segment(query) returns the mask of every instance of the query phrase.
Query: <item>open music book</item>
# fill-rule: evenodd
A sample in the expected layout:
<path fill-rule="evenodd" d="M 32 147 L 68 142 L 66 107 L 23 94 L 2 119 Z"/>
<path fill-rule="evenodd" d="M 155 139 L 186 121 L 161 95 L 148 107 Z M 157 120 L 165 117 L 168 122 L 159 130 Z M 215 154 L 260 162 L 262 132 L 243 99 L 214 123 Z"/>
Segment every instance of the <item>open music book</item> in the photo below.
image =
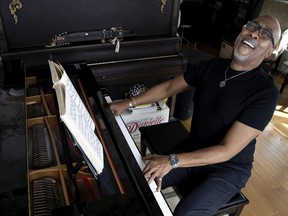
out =
<path fill-rule="evenodd" d="M 95 133 L 95 124 L 83 102 L 77 92 L 73 84 L 69 78 L 62 65 L 49 60 L 48 61 L 52 78 L 53 86 L 55 90 L 58 104 L 59 108 L 60 118 L 64 123 L 76 141 L 78 146 L 88 159 L 90 164 L 93 166 L 99 175 L 102 171 L 104 164 L 103 149 L 102 144 L 98 138 Z"/>

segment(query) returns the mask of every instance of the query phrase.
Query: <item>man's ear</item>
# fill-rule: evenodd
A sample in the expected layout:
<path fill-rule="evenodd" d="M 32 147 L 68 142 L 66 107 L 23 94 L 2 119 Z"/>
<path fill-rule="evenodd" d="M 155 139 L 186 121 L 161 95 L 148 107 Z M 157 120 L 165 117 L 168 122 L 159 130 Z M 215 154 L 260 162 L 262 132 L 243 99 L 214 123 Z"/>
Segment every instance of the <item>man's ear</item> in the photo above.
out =
<path fill-rule="evenodd" d="M 265 57 L 266 58 L 270 56 L 273 52 L 275 49 L 274 47 L 270 49 Z"/>

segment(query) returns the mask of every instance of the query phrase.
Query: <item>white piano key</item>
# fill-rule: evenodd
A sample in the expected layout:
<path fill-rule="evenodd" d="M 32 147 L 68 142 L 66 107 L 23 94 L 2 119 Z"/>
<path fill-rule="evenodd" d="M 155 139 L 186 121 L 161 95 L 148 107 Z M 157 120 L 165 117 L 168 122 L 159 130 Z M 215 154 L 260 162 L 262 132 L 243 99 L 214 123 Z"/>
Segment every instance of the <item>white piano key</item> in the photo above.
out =
<path fill-rule="evenodd" d="M 132 152 L 139 166 L 142 170 L 145 168 L 145 161 L 142 160 L 142 157 L 136 145 L 127 128 L 123 120 L 120 116 L 114 116 L 118 125 L 120 128 Z M 152 192 L 164 216 L 171 216 L 173 215 L 166 201 L 161 192 L 156 191 L 157 187 L 157 185 L 155 181 L 152 181 L 150 185 L 149 185 Z M 110 96 L 106 96 L 105 99 L 107 102 L 108 103 L 112 102 Z"/>

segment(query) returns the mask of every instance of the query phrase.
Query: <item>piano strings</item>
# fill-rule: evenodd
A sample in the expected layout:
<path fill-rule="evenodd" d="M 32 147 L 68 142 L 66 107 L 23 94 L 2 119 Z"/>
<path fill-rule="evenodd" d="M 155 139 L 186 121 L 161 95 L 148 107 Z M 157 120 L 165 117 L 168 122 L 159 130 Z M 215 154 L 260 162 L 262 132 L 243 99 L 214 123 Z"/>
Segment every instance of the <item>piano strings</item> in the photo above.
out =
<path fill-rule="evenodd" d="M 51 215 L 52 211 L 56 208 L 63 206 L 63 194 L 61 193 L 62 189 L 60 184 L 59 183 L 55 178 L 51 177 L 44 177 L 37 179 L 32 182 L 33 200 L 33 215 L 36 216 L 47 216 Z"/>
<path fill-rule="evenodd" d="M 63 150 L 63 144 L 61 140 L 60 135 L 59 126 L 56 124 L 50 127 L 52 131 L 53 138 L 56 144 L 57 149 L 60 160 L 63 165 L 65 162 L 65 160 Z M 78 149 L 76 148 L 71 139 L 68 135 L 66 138 L 66 140 L 68 147 L 70 156 L 72 161 L 75 162 L 80 161 L 78 160 L 83 160 L 83 158 L 80 153 Z"/>
<path fill-rule="evenodd" d="M 56 110 L 53 97 L 51 93 L 51 90 L 48 90 L 48 87 L 44 88 L 46 87 L 40 86 L 37 82 L 36 78 L 34 79 L 30 79 L 32 83 L 27 87 L 26 94 L 26 99 L 28 99 L 29 103 L 27 106 L 27 118 L 32 118 L 45 116 L 52 115 L 56 115 Z"/>
<path fill-rule="evenodd" d="M 49 167 L 57 165 L 56 164 L 55 157 L 53 149 L 49 135 L 45 125 L 41 124 L 36 124 L 29 128 L 29 158 L 32 160 L 29 160 L 31 169 L 37 169 Z"/>
<path fill-rule="evenodd" d="M 34 104 L 28 105 L 27 108 L 27 118 L 33 118 L 45 116 L 47 115 L 44 108 L 42 104 L 36 103 Z"/>

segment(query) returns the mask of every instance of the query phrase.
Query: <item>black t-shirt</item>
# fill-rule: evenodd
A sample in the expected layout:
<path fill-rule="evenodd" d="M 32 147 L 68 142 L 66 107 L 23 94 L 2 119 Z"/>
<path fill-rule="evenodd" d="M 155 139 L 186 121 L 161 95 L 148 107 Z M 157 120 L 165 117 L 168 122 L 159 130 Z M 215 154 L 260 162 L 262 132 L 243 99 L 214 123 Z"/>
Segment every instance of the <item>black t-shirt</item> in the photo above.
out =
<path fill-rule="evenodd" d="M 225 87 L 221 88 L 218 84 L 225 79 L 225 71 L 228 67 L 227 74 L 227 79 L 240 73 L 235 71 L 229 67 L 231 60 L 217 58 L 213 58 L 207 61 L 203 61 L 197 64 L 188 65 L 187 70 L 184 74 L 185 81 L 190 85 L 195 87 L 194 108 L 190 136 L 190 144 L 191 150 L 194 150 L 213 145 L 219 144 L 229 129 L 236 120 L 251 127 L 262 131 L 270 121 L 274 112 L 279 96 L 279 92 L 275 85 L 273 80 L 261 66 L 241 75 L 227 81 Z M 240 153 L 230 160 L 231 162 L 247 164 L 252 162 L 256 140 L 254 140 L 246 147 Z"/>

